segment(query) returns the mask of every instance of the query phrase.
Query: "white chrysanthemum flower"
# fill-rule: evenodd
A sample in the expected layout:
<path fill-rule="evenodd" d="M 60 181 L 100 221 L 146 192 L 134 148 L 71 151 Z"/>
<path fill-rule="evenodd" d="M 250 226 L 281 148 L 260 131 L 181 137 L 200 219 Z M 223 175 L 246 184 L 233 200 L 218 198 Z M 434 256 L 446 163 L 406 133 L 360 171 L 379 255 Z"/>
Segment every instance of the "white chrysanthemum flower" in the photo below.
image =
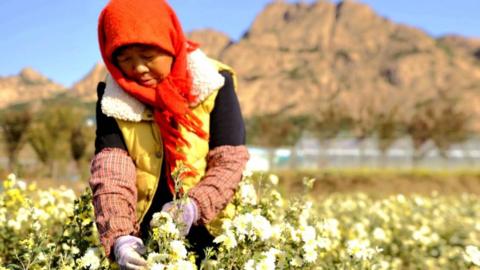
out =
<path fill-rule="evenodd" d="M 152 270 L 165 270 L 166 268 L 167 267 L 163 264 L 161 263 L 157 263 L 153 265 L 149 268 Z"/>
<path fill-rule="evenodd" d="M 392 265 L 391 267 L 390 262 L 383 260 L 382 260 L 378 263 L 377 264 L 375 269 L 381 270 L 385 270 L 392 269 Z"/>
<path fill-rule="evenodd" d="M 417 230 L 412 234 L 413 239 L 416 240 L 420 240 L 431 232 L 431 230 L 428 226 L 424 225 Z"/>
<path fill-rule="evenodd" d="M 71 189 L 66 189 L 61 192 L 61 197 L 69 199 L 75 198 L 76 197 L 75 192 Z"/>
<path fill-rule="evenodd" d="M 303 265 L 303 261 L 301 257 L 299 256 L 294 257 L 290 262 L 290 266 L 291 265 L 295 267 L 301 267 Z"/>
<path fill-rule="evenodd" d="M 402 194 L 398 194 L 396 197 L 397 202 L 401 204 L 403 204 L 407 202 L 406 197 Z"/>
<path fill-rule="evenodd" d="M 272 239 L 277 240 L 281 240 L 283 229 L 281 225 L 276 224 L 272 226 Z"/>
<path fill-rule="evenodd" d="M 74 246 L 69 250 L 71 250 L 71 254 L 79 254 L 80 253 L 80 249 L 78 247 Z"/>
<path fill-rule="evenodd" d="M 247 168 L 246 167 L 242 174 L 244 178 L 245 177 L 251 177 L 253 175 L 253 171 Z"/>
<path fill-rule="evenodd" d="M 170 222 L 165 224 L 164 224 L 158 227 L 160 231 L 164 232 L 165 233 L 171 234 L 172 236 L 176 237 L 180 235 L 180 233 L 177 227 L 174 223 Z"/>
<path fill-rule="evenodd" d="M 366 250 L 370 247 L 370 243 L 368 240 L 364 240 L 354 239 L 353 240 L 349 240 L 347 243 L 347 251 L 349 255 L 357 257 L 362 257 L 358 255 Z"/>
<path fill-rule="evenodd" d="M 363 239 L 368 238 L 368 233 L 364 224 L 359 222 L 358 222 L 354 224 L 353 229 L 356 234 L 356 237 Z"/>
<path fill-rule="evenodd" d="M 300 242 L 301 239 L 300 238 L 298 235 L 298 234 L 295 228 L 289 224 L 287 224 L 286 227 L 287 232 L 289 233 L 290 237 L 291 238 L 293 242 Z"/>
<path fill-rule="evenodd" d="M 255 270 L 255 263 L 253 259 L 249 259 L 245 264 L 243 269 L 246 270 Z"/>
<path fill-rule="evenodd" d="M 165 253 L 160 254 L 156 252 L 151 252 L 153 253 L 149 253 L 147 258 L 147 262 L 152 263 L 156 263 L 168 260 L 169 257 L 168 254 L 163 254 Z"/>
<path fill-rule="evenodd" d="M 312 189 L 317 179 L 315 178 L 308 178 L 304 177 L 302 181 L 304 186 L 308 188 L 308 189 Z"/>
<path fill-rule="evenodd" d="M 7 209 L 5 207 L 1 207 L 3 208 L 0 208 L 0 224 L 5 224 L 7 220 L 6 216 L 7 214 Z"/>
<path fill-rule="evenodd" d="M 65 243 L 62 244 L 62 249 L 66 251 L 69 250 L 70 250 L 70 246 Z"/>
<path fill-rule="evenodd" d="M 324 249 L 329 250 L 332 246 L 332 242 L 329 238 L 321 237 L 317 239 L 317 243 L 318 247 Z"/>
<path fill-rule="evenodd" d="M 185 260 L 179 260 L 174 264 L 172 268 L 169 267 L 168 269 L 177 270 L 195 270 L 197 269 L 196 265 L 189 261 Z"/>
<path fill-rule="evenodd" d="M 19 189 L 23 191 L 25 191 L 27 186 L 26 182 L 21 180 L 18 180 L 16 184 Z"/>
<path fill-rule="evenodd" d="M 258 262 L 255 268 L 257 270 L 274 270 L 275 268 L 275 259 L 274 257 L 272 261 L 272 259 L 268 257 L 266 257 Z"/>
<path fill-rule="evenodd" d="M 314 227 L 310 226 L 304 226 L 306 227 L 301 227 L 300 232 L 302 240 L 306 243 L 308 243 L 314 241 L 316 237 L 316 232 Z"/>
<path fill-rule="evenodd" d="M 37 255 L 36 259 L 41 262 L 43 262 L 47 260 L 47 256 L 42 252 L 41 252 Z"/>
<path fill-rule="evenodd" d="M 464 257 L 464 259 L 468 262 L 473 264 L 477 266 L 480 266 L 480 251 L 478 247 L 472 245 L 468 245 L 465 250 Z"/>
<path fill-rule="evenodd" d="M 15 220 L 10 220 L 7 222 L 7 226 L 17 231 L 21 229 L 21 223 Z"/>
<path fill-rule="evenodd" d="M 18 209 L 16 217 L 16 221 L 19 223 L 25 222 L 26 221 L 30 219 L 31 211 L 31 209 L 30 208 L 26 208 L 22 207 Z"/>
<path fill-rule="evenodd" d="M 223 243 L 223 244 L 226 248 L 228 250 L 235 248 L 237 246 L 237 242 L 235 236 L 232 231 L 228 231 L 223 234 L 216 237 L 213 241 L 213 242 L 218 244 Z"/>
<path fill-rule="evenodd" d="M 423 225 L 421 228 L 413 232 L 412 237 L 414 240 L 419 242 L 426 246 L 430 245 L 435 242 L 439 241 L 440 238 L 438 234 L 434 232 L 433 233 L 431 229 L 429 226 Z"/>
<path fill-rule="evenodd" d="M 239 241 L 243 241 L 247 238 L 254 241 L 259 238 L 263 241 L 272 237 L 272 228 L 270 222 L 266 218 L 256 212 L 252 212 L 241 215 L 237 216 L 232 222 L 232 229 L 235 233 Z"/>
<path fill-rule="evenodd" d="M 358 260 L 370 260 L 372 259 L 374 255 L 383 251 L 383 250 L 377 247 L 378 248 L 372 248 L 371 249 L 369 240 L 361 240 L 355 239 L 347 242 L 347 253 L 351 256 Z"/>
<path fill-rule="evenodd" d="M 16 175 L 12 173 L 11 173 L 7 176 L 7 180 L 11 182 L 13 186 L 16 184 Z"/>
<path fill-rule="evenodd" d="M 379 209 L 374 209 L 373 213 L 383 221 L 383 223 L 390 223 L 391 221 L 391 216 L 383 208 L 377 207 Z"/>
<path fill-rule="evenodd" d="M 172 250 L 173 254 L 176 259 L 182 259 L 186 258 L 187 254 L 187 251 L 182 241 L 176 240 L 174 240 L 170 242 L 170 246 Z"/>
<path fill-rule="evenodd" d="M 237 235 L 239 236 L 239 240 L 243 240 L 245 236 L 249 235 L 249 230 L 251 229 L 251 225 L 253 221 L 253 215 L 250 213 L 245 213 L 247 214 L 237 216 L 232 222 L 232 224 L 235 230 Z"/>
<path fill-rule="evenodd" d="M 172 218 L 171 217 L 168 213 L 161 211 L 162 212 L 157 212 L 153 214 L 150 222 L 150 226 L 153 227 L 157 227 L 163 224 L 172 222 Z"/>
<path fill-rule="evenodd" d="M 270 183 L 274 185 L 274 186 L 278 185 L 279 181 L 279 177 L 277 175 L 271 174 L 270 173 L 269 178 Z"/>
<path fill-rule="evenodd" d="M 278 191 L 274 190 L 273 189 L 270 193 L 271 196 L 273 200 L 272 203 L 275 206 L 280 208 L 284 206 L 284 202 L 282 197 L 280 193 Z"/>
<path fill-rule="evenodd" d="M 314 242 L 310 243 L 308 243 L 303 246 L 303 250 L 304 252 L 303 256 L 306 262 L 311 263 L 315 262 L 317 258 L 318 255 L 316 250 L 316 246 Z"/>
<path fill-rule="evenodd" d="M 253 185 L 244 183 L 240 185 L 239 192 L 242 203 L 246 204 L 247 205 L 256 205 L 257 203 L 257 195 L 255 189 Z"/>
<path fill-rule="evenodd" d="M 41 207 L 44 207 L 50 204 L 51 205 L 55 205 L 56 199 L 50 192 L 46 191 L 40 191 L 39 194 L 40 198 L 39 199 L 39 203 Z"/>
<path fill-rule="evenodd" d="M 33 221 L 32 228 L 36 231 L 40 231 L 40 230 L 42 226 L 40 222 L 39 221 L 35 221 L 34 223 Z"/>
<path fill-rule="evenodd" d="M 97 248 L 89 248 L 84 255 L 80 258 L 79 262 L 79 266 L 82 267 L 93 270 L 94 269 L 99 269 L 100 267 L 100 259 L 98 256 L 98 252 Z"/>
<path fill-rule="evenodd" d="M 270 248 L 267 252 L 263 253 L 267 255 L 266 256 L 274 257 L 282 253 L 282 251 L 272 247 L 273 248 Z"/>
<path fill-rule="evenodd" d="M 308 225 L 308 219 L 309 219 L 311 215 L 311 210 L 314 202 L 308 201 L 303 205 L 303 207 L 298 218 L 299 222 L 301 226 L 305 226 Z"/>
<path fill-rule="evenodd" d="M 387 238 L 385 231 L 381 228 L 380 227 L 376 227 L 373 232 L 373 235 L 374 239 L 381 241 L 385 241 Z"/>
<path fill-rule="evenodd" d="M 158 228 L 161 233 L 169 234 L 175 238 L 179 236 L 181 234 L 180 233 L 171 216 L 171 215 L 165 212 L 158 212 L 153 215 L 149 225 L 153 228 Z"/>
<path fill-rule="evenodd" d="M 252 259 L 248 260 L 244 266 L 244 270 L 271 270 L 275 269 L 276 256 L 282 252 L 279 249 L 271 248 L 268 251 L 264 252 L 262 252 L 263 258 L 259 261 L 257 263 Z"/>
<path fill-rule="evenodd" d="M 253 225 L 256 235 L 258 235 L 262 241 L 264 241 L 272 237 L 272 230 L 271 223 L 264 217 L 260 215 L 256 215 L 255 218 Z"/>
<path fill-rule="evenodd" d="M 414 197 L 414 201 L 417 206 L 421 206 L 425 205 L 425 201 L 422 197 L 416 196 Z"/>
<path fill-rule="evenodd" d="M 222 229 L 225 231 L 231 230 L 232 226 L 233 228 L 232 220 L 230 219 L 225 219 L 222 224 Z"/>
<path fill-rule="evenodd" d="M 45 221 L 51 218 L 49 214 L 47 212 L 40 208 L 32 208 L 32 218 L 35 219 L 43 221 Z"/>

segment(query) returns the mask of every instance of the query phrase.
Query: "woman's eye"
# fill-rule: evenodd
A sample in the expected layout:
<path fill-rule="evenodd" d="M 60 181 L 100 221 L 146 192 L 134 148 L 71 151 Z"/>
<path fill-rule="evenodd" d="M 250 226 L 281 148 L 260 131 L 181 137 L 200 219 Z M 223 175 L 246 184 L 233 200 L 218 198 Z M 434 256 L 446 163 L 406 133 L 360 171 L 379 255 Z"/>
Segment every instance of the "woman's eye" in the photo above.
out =
<path fill-rule="evenodd" d="M 143 57 L 142 55 L 143 59 L 148 60 L 153 60 L 155 56 L 153 55 L 143 55 Z"/>
<path fill-rule="evenodd" d="M 119 63 L 124 63 L 130 61 L 130 57 L 118 57 L 117 60 Z"/>

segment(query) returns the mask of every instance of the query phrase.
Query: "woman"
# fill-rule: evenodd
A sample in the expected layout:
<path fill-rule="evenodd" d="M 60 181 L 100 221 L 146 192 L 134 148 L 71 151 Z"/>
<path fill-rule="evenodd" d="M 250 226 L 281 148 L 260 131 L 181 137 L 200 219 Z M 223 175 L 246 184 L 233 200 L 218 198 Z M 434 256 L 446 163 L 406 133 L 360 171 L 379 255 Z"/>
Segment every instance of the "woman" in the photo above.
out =
<path fill-rule="evenodd" d="M 233 71 L 227 66 L 206 57 L 196 44 L 186 39 L 175 13 L 164 0 L 112 0 L 106 5 L 99 18 L 98 34 L 101 54 L 108 71 L 106 82 L 99 82 L 97 109 L 96 154 L 92 162 L 90 185 L 94 195 L 93 202 L 100 239 L 107 255 L 118 263 L 122 269 L 141 269 L 147 264 L 140 255 L 144 252 L 143 240 L 147 235 L 149 222 L 154 213 L 163 210 L 180 217 L 184 225 L 183 234 L 187 236 L 198 255 L 203 256 L 203 248 L 212 245 L 213 235 L 218 228 L 218 218 L 233 196 L 249 156 L 245 145 L 245 129 L 235 91 L 235 79 Z M 190 198 L 178 209 L 172 207 L 172 195 L 175 191 L 172 174 L 187 168 L 181 180 L 182 192 Z"/>

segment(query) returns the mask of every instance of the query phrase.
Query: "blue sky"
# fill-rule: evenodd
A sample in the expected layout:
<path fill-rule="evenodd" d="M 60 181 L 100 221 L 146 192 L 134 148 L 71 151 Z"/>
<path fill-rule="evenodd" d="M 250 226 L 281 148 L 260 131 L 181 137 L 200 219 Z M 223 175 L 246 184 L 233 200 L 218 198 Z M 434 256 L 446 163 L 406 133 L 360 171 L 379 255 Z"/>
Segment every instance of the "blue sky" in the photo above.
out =
<path fill-rule="evenodd" d="M 32 67 L 53 80 L 69 87 L 76 81 L 80 80 L 100 59 L 96 35 L 97 16 L 108 0 L 0 0 L 0 35 L 3 39 L 0 43 L 0 76 L 14 75 L 27 66 Z M 435 36 L 451 33 L 480 38 L 480 22 L 479 18 L 480 0 L 364 0 L 359 2 L 368 3 L 377 13 L 394 21 L 418 27 Z M 203 28 L 213 28 L 229 35 L 232 39 L 237 40 L 248 28 L 256 16 L 270 0 L 170 0 L 170 4 L 174 7 L 186 31 Z"/>

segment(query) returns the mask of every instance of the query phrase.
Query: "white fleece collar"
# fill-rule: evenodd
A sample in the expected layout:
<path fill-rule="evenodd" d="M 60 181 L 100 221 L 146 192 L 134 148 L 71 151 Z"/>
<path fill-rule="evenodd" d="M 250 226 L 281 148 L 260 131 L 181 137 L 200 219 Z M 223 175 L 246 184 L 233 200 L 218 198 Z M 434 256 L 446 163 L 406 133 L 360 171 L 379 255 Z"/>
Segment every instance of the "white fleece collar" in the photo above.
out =
<path fill-rule="evenodd" d="M 195 107 L 208 97 L 211 93 L 223 86 L 225 81 L 223 76 L 219 73 L 216 67 L 200 49 L 197 49 L 187 55 L 187 67 L 191 73 L 193 79 L 192 86 L 192 94 L 198 98 L 189 107 Z M 146 108 L 146 106 L 135 98 L 124 91 L 116 82 L 110 74 L 107 74 L 105 91 L 101 103 L 102 112 L 107 116 L 126 121 L 140 122 L 142 119 L 142 115 Z"/>

